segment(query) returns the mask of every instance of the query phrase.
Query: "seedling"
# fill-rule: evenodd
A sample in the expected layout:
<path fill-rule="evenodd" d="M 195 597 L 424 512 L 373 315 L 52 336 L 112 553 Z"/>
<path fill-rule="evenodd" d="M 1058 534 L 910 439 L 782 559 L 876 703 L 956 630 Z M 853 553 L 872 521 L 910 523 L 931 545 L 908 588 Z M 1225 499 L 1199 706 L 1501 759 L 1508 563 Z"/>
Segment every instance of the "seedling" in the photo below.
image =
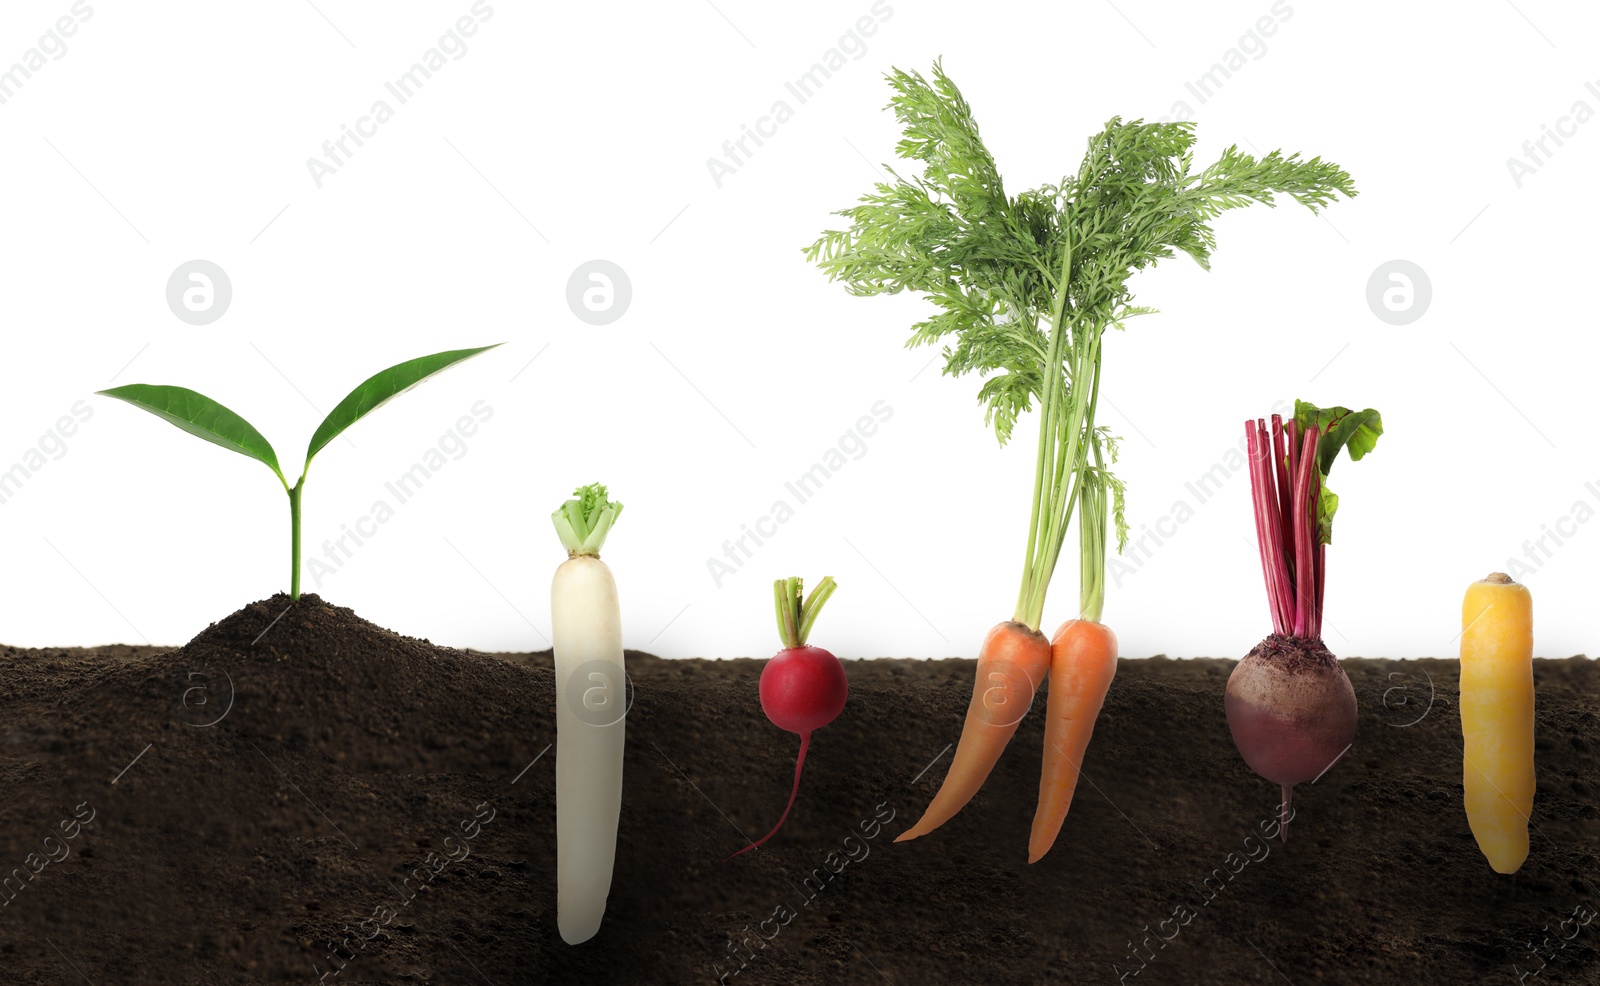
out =
<path fill-rule="evenodd" d="M 315 455 L 361 418 L 440 371 L 496 346 L 441 352 L 397 364 L 367 379 L 348 395 L 326 416 L 311 438 L 299 479 L 290 487 L 270 443 L 246 420 L 220 403 L 190 389 L 166 385 L 132 384 L 97 392 L 138 406 L 195 436 L 266 464 L 282 484 L 289 498 L 291 517 L 291 599 L 300 597 L 301 541 L 301 497 L 306 474 Z"/>

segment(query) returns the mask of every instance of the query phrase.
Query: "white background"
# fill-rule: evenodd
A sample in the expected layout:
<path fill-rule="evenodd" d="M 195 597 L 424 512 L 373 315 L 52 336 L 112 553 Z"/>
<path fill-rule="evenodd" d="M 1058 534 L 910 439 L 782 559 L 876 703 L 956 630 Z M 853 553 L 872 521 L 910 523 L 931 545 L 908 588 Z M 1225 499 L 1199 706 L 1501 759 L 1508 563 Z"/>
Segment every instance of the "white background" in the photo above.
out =
<path fill-rule="evenodd" d="M 982 423 L 975 379 L 941 378 L 934 351 L 902 348 L 922 299 L 850 297 L 804 261 L 799 251 L 876 179 L 897 138 L 882 73 L 943 59 L 971 102 L 1011 192 L 1060 178 L 1109 116 L 1193 116 L 1204 163 L 1231 143 L 1325 155 L 1349 169 L 1362 193 L 1318 218 L 1291 203 L 1224 216 L 1212 273 L 1180 257 L 1136 280 L 1139 301 L 1162 309 L 1108 342 L 1103 407 L 1126 440 L 1122 466 L 1135 533 L 1188 501 L 1194 516 L 1110 586 L 1105 614 L 1128 655 L 1240 655 L 1269 628 L 1244 475 L 1200 506 L 1185 488 L 1236 445 L 1244 420 L 1294 397 L 1382 410 L 1388 432 L 1371 458 L 1333 471 L 1342 502 L 1330 555 L 1326 638 L 1339 655 L 1452 656 L 1465 584 L 1519 557 L 1536 596 L 1540 655 L 1599 651 L 1600 447 L 1592 430 L 1593 276 L 1600 119 L 1582 125 L 1518 188 L 1506 163 L 1581 100 L 1600 112 L 1596 10 L 1542 0 L 1426 4 L 1293 2 L 984 4 L 846 0 L 780 5 L 729 0 L 607 5 L 492 3 L 492 16 L 406 105 L 384 90 L 471 9 L 471 2 L 88 3 L 93 15 L 0 109 L 1 470 L 20 460 L 77 400 L 94 414 L 0 509 L 0 640 L 16 644 L 179 643 L 246 603 L 286 588 L 288 510 L 267 470 L 93 392 L 115 381 L 186 384 L 238 410 L 274 442 L 291 478 L 320 415 L 377 369 L 432 351 L 506 341 L 363 421 L 319 457 L 306 485 L 306 555 L 353 523 L 478 400 L 494 417 L 334 575 L 305 587 L 403 633 L 485 650 L 546 647 L 549 577 L 563 556 L 547 517 L 574 485 L 602 479 L 628 507 L 605 552 L 622 590 L 627 643 L 670 656 L 771 654 L 771 579 L 832 573 L 842 585 L 815 638 L 842 656 L 971 656 L 987 627 L 1011 615 L 1022 558 L 1034 431 L 1002 450 Z M 894 416 L 720 588 L 707 566 L 879 401 Z M 168 275 L 193 258 L 213 260 L 232 276 L 232 307 L 209 327 L 181 323 L 164 302 Z M 632 306 L 612 326 L 587 326 L 566 305 L 568 275 L 594 257 L 620 264 L 632 279 Z M 1364 296 L 1369 274 L 1396 257 L 1418 263 L 1432 279 L 1432 306 L 1406 327 L 1380 322 Z M 0 66 L 20 57 L 72 7 L 70 0 L 9 0 L 0 10 Z M 705 163 L 782 98 L 795 114 L 719 189 Z M 386 97 L 395 115 L 318 189 L 305 162 Z M 803 106 L 784 90 L 865 17 L 877 28 Z M 1188 88 L 1265 17 L 1277 28 L 1203 104 Z M 1047 604 L 1046 631 L 1076 612 L 1076 562 L 1065 559 Z M 1565 544 L 1529 563 L 1523 545 L 1562 524 Z"/>

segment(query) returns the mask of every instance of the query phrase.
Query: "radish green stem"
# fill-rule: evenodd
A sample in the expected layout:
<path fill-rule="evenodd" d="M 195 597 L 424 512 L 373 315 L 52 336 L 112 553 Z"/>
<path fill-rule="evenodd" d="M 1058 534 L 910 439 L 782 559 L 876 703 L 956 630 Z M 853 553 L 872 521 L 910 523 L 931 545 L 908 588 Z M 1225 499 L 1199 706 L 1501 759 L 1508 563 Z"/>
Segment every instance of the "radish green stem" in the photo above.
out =
<path fill-rule="evenodd" d="M 799 645 L 790 643 L 798 637 L 798 629 L 793 620 L 794 609 L 791 579 L 781 579 L 774 582 L 775 610 L 781 641 L 785 648 Z"/>
<path fill-rule="evenodd" d="M 811 591 L 802 608 L 799 632 L 800 646 L 805 646 L 812 628 L 822 608 L 838 586 L 832 576 L 827 576 Z"/>
<path fill-rule="evenodd" d="M 780 636 L 785 648 L 796 648 L 803 646 L 799 641 L 799 626 L 798 617 L 800 586 L 800 579 L 791 577 L 787 579 L 779 580 L 775 583 Z"/>
<path fill-rule="evenodd" d="M 610 529 L 622 512 L 624 505 L 607 500 L 607 488 L 602 484 L 591 484 L 574 491 L 574 499 L 568 500 L 551 516 L 560 540 L 571 556 L 586 555 L 598 558 Z"/>
<path fill-rule="evenodd" d="M 803 580 L 798 577 L 776 580 L 774 586 L 776 615 L 781 639 L 785 650 L 804 647 L 817 617 L 825 604 L 838 587 L 832 576 L 826 576 L 813 589 L 810 595 L 802 602 Z"/>

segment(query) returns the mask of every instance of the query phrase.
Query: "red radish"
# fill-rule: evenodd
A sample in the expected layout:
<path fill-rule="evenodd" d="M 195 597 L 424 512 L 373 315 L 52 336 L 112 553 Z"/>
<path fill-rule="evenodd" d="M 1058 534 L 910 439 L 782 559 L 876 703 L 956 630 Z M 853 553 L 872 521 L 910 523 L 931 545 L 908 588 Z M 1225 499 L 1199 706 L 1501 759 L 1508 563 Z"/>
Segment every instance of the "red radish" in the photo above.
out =
<path fill-rule="evenodd" d="M 791 578 L 775 582 L 777 616 L 784 647 L 763 669 L 759 687 L 760 701 L 769 720 L 783 730 L 799 734 L 801 740 L 790 798 L 780 819 L 768 834 L 726 858 L 732 858 L 766 843 L 783 825 L 797 797 L 801 773 L 813 731 L 831 723 L 843 709 L 849 690 L 843 665 L 828 651 L 805 644 L 819 611 L 837 587 L 833 577 L 825 577 L 802 603 L 802 579 Z"/>
<path fill-rule="evenodd" d="M 1274 632 L 1249 652 L 1230 675 L 1224 700 L 1231 737 L 1247 764 L 1259 775 L 1281 786 L 1280 835 L 1286 841 L 1293 785 L 1320 778 L 1354 742 L 1358 706 L 1348 678 L 1321 638 L 1326 549 L 1331 540 L 1331 521 L 1339 499 L 1326 488 L 1326 477 L 1340 449 L 1348 446 L 1351 460 L 1359 460 L 1374 448 L 1383 427 L 1376 410 L 1322 409 L 1297 400 L 1294 419 L 1285 424 L 1280 415 L 1272 415 L 1270 431 L 1263 420 L 1245 423 L 1256 527 Z"/>

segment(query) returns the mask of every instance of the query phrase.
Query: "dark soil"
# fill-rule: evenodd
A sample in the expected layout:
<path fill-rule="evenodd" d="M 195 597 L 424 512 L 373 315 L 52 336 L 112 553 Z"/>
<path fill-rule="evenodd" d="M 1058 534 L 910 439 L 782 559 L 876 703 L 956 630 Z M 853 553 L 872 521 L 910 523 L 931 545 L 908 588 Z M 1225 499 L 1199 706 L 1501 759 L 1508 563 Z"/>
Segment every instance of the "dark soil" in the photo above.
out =
<path fill-rule="evenodd" d="M 1043 729 L 1031 714 L 981 794 L 943 830 L 909 844 L 890 841 L 920 813 L 941 780 L 971 691 L 972 661 L 850 660 L 850 703 L 814 740 L 799 800 L 785 828 L 763 849 L 719 862 L 773 823 L 787 795 L 798 740 L 767 723 L 756 699 L 761 661 L 670 661 L 629 653 L 635 700 L 627 720 L 626 784 L 615 881 L 603 930 L 579 948 L 558 939 L 555 911 L 554 693 L 549 654 L 485 656 L 395 635 L 308 595 L 292 608 L 282 595 L 241 609 L 180 649 L 0 650 L 0 876 L 0 983 L 142 984 L 351 983 L 822 983 L 1119 983 L 1230 983 L 1515 983 L 1600 982 L 1600 727 L 1600 664 L 1583 658 L 1537 661 L 1539 769 L 1532 853 L 1519 874 L 1496 876 L 1476 848 L 1463 815 L 1455 661 L 1344 660 L 1362 712 L 1355 746 L 1320 782 L 1297 787 L 1290 843 L 1262 840 L 1278 791 L 1247 770 L 1231 744 L 1221 702 L 1232 660 L 1122 660 L 1061 839 L 1040 864 L 1025 863 Z"/>

